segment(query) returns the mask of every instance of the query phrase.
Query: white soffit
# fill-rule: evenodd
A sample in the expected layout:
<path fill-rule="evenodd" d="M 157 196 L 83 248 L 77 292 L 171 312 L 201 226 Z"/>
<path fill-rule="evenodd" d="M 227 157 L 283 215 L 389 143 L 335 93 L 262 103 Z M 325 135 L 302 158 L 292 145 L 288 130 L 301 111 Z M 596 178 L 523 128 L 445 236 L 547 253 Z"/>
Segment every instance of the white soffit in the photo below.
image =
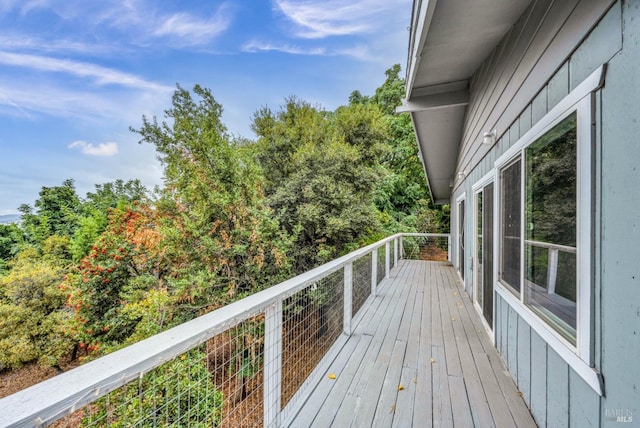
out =
<path fill-rule="evenodd" d="M 406 100 L 397 112 L 411 112 L 415 130 L 433 199 L 441 203 L 448 203 L 450 195 L 467 104 L 469 100 L 468 83 L 470 78 L 517 20 L 531 2 L 530 0 L 414 0 L 407 75 Z"/>

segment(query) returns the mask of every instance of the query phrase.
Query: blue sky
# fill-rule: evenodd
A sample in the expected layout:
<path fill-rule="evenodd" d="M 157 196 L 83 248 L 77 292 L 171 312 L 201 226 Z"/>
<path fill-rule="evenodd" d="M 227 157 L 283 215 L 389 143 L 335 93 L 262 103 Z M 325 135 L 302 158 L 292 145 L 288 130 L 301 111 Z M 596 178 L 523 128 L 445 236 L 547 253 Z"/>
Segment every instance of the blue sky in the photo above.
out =
<path fill-rule="evenodd" d="M 180 0 L 0 0 L 0 215 L 14 213 L 21 203 L 33 204 L 41 187 L 60 185 L 64 179 L 72 178 L 81 197 L 96 184 L 122 179 L 138 178 L 150 188 L 162 182 L 162 171 L 152 146 L 140 144 L 128 126 L 140 127 L 142 115 L 162 117 L 177 83 L 190 90 L 197 83 L 209 88 L 224 108 L 223 121 L 233 135 L 255 138 L 249 127 L 253 113 L 263 106 L 278 108 L 287 96 L 293 95 L 331 110 L 347 102 L 353 89 L 369 95 L 385 80 L 384 71 L 396 63 L 405 65 L 412 0 Z"/>

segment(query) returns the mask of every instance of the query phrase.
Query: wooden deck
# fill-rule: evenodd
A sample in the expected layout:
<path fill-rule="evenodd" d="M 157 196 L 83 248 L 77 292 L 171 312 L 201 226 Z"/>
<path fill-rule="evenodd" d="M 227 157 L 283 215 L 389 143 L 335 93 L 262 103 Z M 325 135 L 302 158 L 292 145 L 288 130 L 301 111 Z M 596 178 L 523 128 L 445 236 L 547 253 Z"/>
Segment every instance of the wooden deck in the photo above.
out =
<path fill-rule="evenodd" d="M 294 427 L 429 427 L 433 426 L 480 427 L 536 427 L 535 423 L 490 339 L 469 297 L 463 290 L 456 273 L 448 263 L 403 260 L 391 273 L 391 277 L 381 283 L 377 297 L 364 307 L 350 338 L 340 343 L 320 381 L 290 425 Z M 329 379 L 328 374 L 335 374 L 336 380 Z"/>

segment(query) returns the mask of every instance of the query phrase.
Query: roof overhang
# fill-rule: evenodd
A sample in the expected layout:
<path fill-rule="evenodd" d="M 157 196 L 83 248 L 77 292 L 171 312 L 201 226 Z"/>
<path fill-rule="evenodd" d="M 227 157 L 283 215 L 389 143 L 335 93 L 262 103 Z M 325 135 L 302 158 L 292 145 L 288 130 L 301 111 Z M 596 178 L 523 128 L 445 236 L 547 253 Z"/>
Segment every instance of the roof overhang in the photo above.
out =
<path fill-rule="evenodd" d="M 517 20 L 532 0 L 414 0 L 406 82 L 406 99 L 397 111 L 410 113 L 413 123 L 432 198 L 437 203 L 449 203 L 454 180 L 454 175 L 467 107 L 469 103 L 469 82 L 473 74 Z"/>

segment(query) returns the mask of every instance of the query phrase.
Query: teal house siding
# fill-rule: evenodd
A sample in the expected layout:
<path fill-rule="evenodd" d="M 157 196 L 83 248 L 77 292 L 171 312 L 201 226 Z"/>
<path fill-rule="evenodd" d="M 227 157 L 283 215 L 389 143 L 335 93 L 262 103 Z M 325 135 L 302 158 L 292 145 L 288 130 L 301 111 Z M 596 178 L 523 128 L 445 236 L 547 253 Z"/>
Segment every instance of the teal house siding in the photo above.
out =
<path fill-rule="evenodd" d="M 601 365 L 605 380 L 606 396 L 602 401 L 602 413 L 606 426 L 625 426 L 615 422 L 616 410 L 632 410 L 633 423 L 626 426 L 640 426 L 640 246 L 640 155 L 640 73 L 638 69 L 640 62 L 640 1 L 625 1 L 622 5 L 621 22 L 624 29 L 622 50 L 608 62 L 606 85 L 601 92 L 600 130 L 601 172 L 599 215 L 600 228 L 599 233 L 601 246 L 599 255 L 600 323 L 599 332 Z"/>
<path fill-rule="evenodd" d="M 592 240 L 589 267 L 580 281 L 578 293 L 590 290 L 589 320 L 578 320 L 578 327 L 590 332 L 589 344 L 580 343 L 574 348 L 557 339 L 535 312 L 511 294 L 508 287 L 495 283 L 492 332 L 494 343 L 537 423 L 542 427 L 607 427 L 640 426 L 640 219 L 640 50 L 640 0 L 536 0 L 519 4 L 518 13 L 472 72 L 467 75 L 468 95 L 460 140 L 451 138 L 439 144 L 458 144 L 449 195 L 439 189 L 435 199 L 451 202 L 453 243 L 458 243 L 457 200 L 465 196 L 464 279 L 467 293 L 474 299 L 474 217 L 475 191 L 487 176 L 499 184 L 496 161 L 514 146 L 522 147 L 522 137 L 597 70 L 603 69 L 603 79 L 588 95 L 592 107 L 591 169 L 582 170 L 591 172 L 590 213 L 579 212 L 578 217 L 589 219 L 588 235 Z M 495 194 L 494 252 L 495 280 L 499 276 L 499 195 Z M 438 150 L 437 143 L 416 130 L 423 158 Z M 482 145 L 483 134 L 495 130 L 495 141 Z M 504 12 L 504 3 L 490 2 L 496 13 Z M 415 124 L 421 119 L 422 110 L 411 111 Z M 453 261 L 458 266 L 458 245 L 454 245 Z M 433 88 L 443 84 L 432 80 Z"/>
<path fill-rule="evenodd" d="M 554 66 L 548 65 L 553 71 L 509 125 L 500 133 L 494 146 L 482 155 L 473 138 L 491 115 L 499 117 L 496 106 L 508 106 L 514 94 L 508 90 L 514 80 L 525 79 L 530 71 L 512 65 L 518 58 L 535 66 L 536 62 L 517 51 L 514 47 L 527 45 L 537 53 L 541 62 L 549 47 L 541 46 L 539 31 L 552 28 L 561 36 L 573 14 L 590 15 L 580 8 L 591 7 L 593 2 L 580 1 L 564 2 L 539 1 L 532 4 L 474 75 L 470 87 L 471 99 L 465 122 L 464 139 L 459 154 L 458 169 L 469 172 L 454 190 L 452 200 L 466 192 L 468 222 L 465 247 L 473 248 L 472 210 L 474 182 L 493 170 L 494 161 L 520 139 L 527 131 L 601 64 L 607 64 L 605 86 L 596 92 L 595 143 L 595 241 L 598 247 L 594 252 L 594 363 L 604 378 L 605 394 L 601 397 L 578 375 L 506 301 L 495 294 L 494 341 L 539 426 L 560 427 L 619 426 L 612 416 L 625 411 L 636 416 L 636 423 L 640 425 L 639 361 L 640 357 L 640 251 L 640 216 L 636 214 L 640 208 L 640 81 L 640 2 L 618 1 L 609 6 L 572 50 Z M 473 294 L 473 254 L 468 250 L 465 265 L 466 290 Z M 530 20 L 545 17 L 536 27 Z"/>

